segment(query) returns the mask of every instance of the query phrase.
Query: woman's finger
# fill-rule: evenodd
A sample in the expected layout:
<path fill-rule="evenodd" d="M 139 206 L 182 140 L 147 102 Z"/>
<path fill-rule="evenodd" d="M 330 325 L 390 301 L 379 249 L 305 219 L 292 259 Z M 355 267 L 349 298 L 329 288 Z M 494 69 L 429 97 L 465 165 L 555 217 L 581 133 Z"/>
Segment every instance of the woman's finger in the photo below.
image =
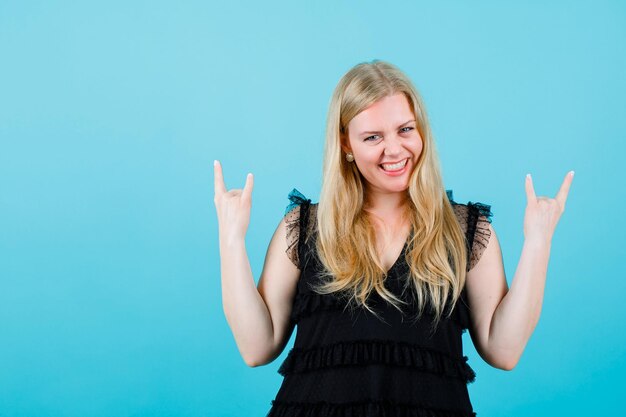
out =
<path fill-rule="evenodd" d="M 536 201 L 536 197 L 532 180 L 530 173 L 526 175 L 525 186 L 526 194 L 527 198 L 527 202 L 534 202 Z"/>
<path fill-rule="evenodd" d="M 247 198 L 245 199 L 250 200 L 252 192 L 254 179 L 253 180 L 253 175 L 252 173 L 248 173 L 246 178 L 246 182 L 243 190 L 242 197 Z"/>
<path fill-rule="evenodd" d="M 555 198 L 559 202 L 561 207 L 565 207 L 565 204 L 574 175 L 574 171 L 569 171 L 566 175 L 564 180 Z"/>
<path fill-rule="evenodd" d="M 215 194 L 221 193 L 225 193 L 226 191 L 226 187 L 223 178 L 222 168 L 220 162 L 216 160 L 214 162 L 214 186 Z"/>

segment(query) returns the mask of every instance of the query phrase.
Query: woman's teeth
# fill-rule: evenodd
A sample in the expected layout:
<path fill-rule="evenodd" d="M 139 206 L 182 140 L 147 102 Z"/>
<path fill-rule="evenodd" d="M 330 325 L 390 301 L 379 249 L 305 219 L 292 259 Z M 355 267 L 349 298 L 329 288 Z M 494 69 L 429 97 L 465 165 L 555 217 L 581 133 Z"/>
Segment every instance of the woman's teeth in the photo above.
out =
<path fill-rule="evenodd" d="M 407 163 L 407 159 L 395 164 L 381 164 L 382 168 L 387 171 L 396 171 L 402 169 L 406 164 Z"/>

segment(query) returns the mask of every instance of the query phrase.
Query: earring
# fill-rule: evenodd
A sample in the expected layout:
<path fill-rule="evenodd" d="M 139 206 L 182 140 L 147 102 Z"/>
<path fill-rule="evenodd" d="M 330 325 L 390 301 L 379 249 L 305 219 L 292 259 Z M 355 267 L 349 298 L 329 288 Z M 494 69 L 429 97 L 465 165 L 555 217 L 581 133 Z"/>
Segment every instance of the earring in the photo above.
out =
<path fill-rule="evenodd" d="M 347 152 L 346 155 L 346 159 L 348 162 L 352 162 L 354 161 L 354 157 L 352 153 L 351 152 Z"/>

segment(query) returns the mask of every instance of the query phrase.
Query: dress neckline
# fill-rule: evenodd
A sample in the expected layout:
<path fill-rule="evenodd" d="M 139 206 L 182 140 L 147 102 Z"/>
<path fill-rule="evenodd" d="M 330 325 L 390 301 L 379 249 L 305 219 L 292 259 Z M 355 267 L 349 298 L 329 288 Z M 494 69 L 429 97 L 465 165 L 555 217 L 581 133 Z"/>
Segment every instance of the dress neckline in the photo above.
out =
<path fill-rule="evenodd" d="M 408 244 L 412 237 L 413 233 L 414 232 L 410 232 L 406 240 L 405 241 L 400 253 L 394 262 L 386 272 L 384 275 L 389 276 L 391 272 L 393 272 L 405 258 L 405 253 L 408 246 Z"/>

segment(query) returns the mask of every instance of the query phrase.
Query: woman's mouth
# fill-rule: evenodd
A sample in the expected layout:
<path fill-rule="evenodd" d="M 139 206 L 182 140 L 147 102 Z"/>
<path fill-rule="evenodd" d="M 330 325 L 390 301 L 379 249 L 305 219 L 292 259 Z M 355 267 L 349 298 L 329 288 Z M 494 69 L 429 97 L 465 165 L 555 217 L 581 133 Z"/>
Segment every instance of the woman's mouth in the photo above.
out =
<path fill-rule="evenodd" d="M 398 173 L 404 170 L 405 167 L 408 161 L 408 158 L 397 163 L 391 164 L 382 164 L 378 165 L 382 168 L 382 170 L 388 173 Z"/>

